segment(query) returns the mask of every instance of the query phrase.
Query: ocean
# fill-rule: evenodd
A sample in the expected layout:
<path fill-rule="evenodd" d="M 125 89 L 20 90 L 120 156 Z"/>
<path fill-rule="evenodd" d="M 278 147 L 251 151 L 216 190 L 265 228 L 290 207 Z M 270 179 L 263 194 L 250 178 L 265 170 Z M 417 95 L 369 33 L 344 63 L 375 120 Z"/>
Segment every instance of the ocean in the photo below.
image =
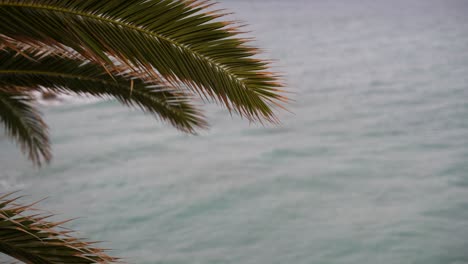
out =
<path fill-rule="evenodd" d="M 291 101 L 288 112 L 279 110 L 280 126 L 252 124 L 215 105 L 205 107 L 211 127 L 195 136 L 184 134 L 136 110 L 130 110 L 113 101 L 89 100 L 68 100 L 64 103 L 40 106 L 50 127 L 54 157 L 51 164 L 40 169 L 34 168 L 7 137 L 0 135 L 0 192 L 20 190 L 25 203 L 49 197 L 36 206 L 58 214 L 57 219 L 79 218 L 65 225 L 79 231 L 78 236 L 104 242 L 102 246 L 113 249 L 110 253 L 130 263 L 180 264 L 184 263 L 303 264 L 359 264 L 368 263 L 391 264 L 468 264 L 468 0 L 329 0 L 224 0 L 217 6 L 235 12 L 229 17 L 247 22 L 248 35 L 256 38 L 254 45 L 262 48 L 266 57 L 275 59 L 274 70 L 283 73 Z"/>

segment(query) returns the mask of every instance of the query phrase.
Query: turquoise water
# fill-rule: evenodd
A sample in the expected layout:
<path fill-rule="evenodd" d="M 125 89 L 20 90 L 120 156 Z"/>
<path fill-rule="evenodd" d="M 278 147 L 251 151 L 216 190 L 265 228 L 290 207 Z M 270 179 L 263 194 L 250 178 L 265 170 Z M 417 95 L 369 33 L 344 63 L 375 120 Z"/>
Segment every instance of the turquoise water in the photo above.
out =
<path fill-rule="evenodd" d="M 281 113 L 282 126 L 262 127 L 229 115 L 215 106 L 206 107 L 212 127 L 196 136 L 184 135 L 136 111 L 127 110 L 114 102 L 72 103 L 42 107 L 51 129 L 55 158 L 50 166 L 36 171 L 4 136 L 0 136 L 0 191 L 22 190 L 29 201 L 50 197 L 41 204 L 44 209 L 59 213 L 59 219 L 82 217 L 68 225 L 93 240 L 108 241 L 103 245 L 132 263 L 272 263 L 276 264 L 343 263 L 381 263 L 468 264 L 468 2 L 455 0 L 339 1 L 298 0 L 290 1 L 262 1 L 230 0 L 219 5 L 237 13 L 232 18 L 248 21 L 259 46 L 264 48 L 268 56 L 277 59 L 275 70 L 284 72 L 294 101 L 288 108 L 294 113 Z"/>

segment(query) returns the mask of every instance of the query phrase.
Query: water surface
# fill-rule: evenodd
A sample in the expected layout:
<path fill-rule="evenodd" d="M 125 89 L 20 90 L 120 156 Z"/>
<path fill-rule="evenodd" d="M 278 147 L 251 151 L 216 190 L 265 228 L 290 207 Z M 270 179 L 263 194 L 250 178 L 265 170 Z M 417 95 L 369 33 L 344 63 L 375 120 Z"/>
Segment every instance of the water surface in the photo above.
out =
<path fill-rule="evenodd" d="M 232 18 L 248 21 L 259 46 L 265 49 L 268 56 L 277 59 L 275 70 L 284 72 L 294 101 L 288 108 L 295 114 L 279 113 L 283 122 L 280 127 L 252 125 L 213 106 L 206 108 L 212 128 L 195 136 L 184 135 L 142 113 L 123 108 L 115 102 L 68 103 L 64 105 L 43 107 L 43 111 L 50 125 L 55 156 L 52 165 L 36 171 L 4 136 L 0 137 L 0 188 L 1 192 L 22 189 L 31 201 L 49 196 L 41 207 L 59 213 L 60 218 L 82 217 L 69 225 L 85 237 L 106 241 L 105 246 L 132 263 L 241 263 L 246 264 L 375 263 L 468 264 L 468 2 L 453 0 L 370 1 L 266 0 L 262 1 L 226 0 L 219 5 L 237 13 Z"/>

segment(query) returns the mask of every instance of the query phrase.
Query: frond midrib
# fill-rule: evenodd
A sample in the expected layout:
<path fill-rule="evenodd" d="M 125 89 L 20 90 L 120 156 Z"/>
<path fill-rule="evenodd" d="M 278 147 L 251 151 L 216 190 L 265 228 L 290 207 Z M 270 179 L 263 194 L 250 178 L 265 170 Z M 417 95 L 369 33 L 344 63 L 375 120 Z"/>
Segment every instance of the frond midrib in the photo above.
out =
<path fill-rule="evenodd" d="M 110 82 L 96 78 L 93 78 L 86 76 L 76 74 L 70 74 L 54 72 L 39 71 L 33 70 L 0 70 L 0 75 L 4 74 L 23 75 L 44 75 L 54 77 L 58 77 L 73 78 L 91 81 L 98 82 L 105 84 L 114 85 L 115 87 L 115 83 Z"/>
<path fill-rule="evenodd" d="M 204 55 L 192 49 L 188 46 L 182 43 L 177 42 L 173 39 L 158 33 L 153 32 L 137 26 L 107 18 L 100 16 L 74 10 L 47 5 L 33 4 L 29 3 L 25 4 L 19 3 L 0 3 L 0 6 L 23 7 L 47 10 L 53 12 L 58 12 L 67 13 L 79 16 L 86 17 L 97 20 L 114 24 L 119 26 L 138 31 L 138 32 L 158 38 L 169 42 L 176 46 L 186 50 L 203 59 L 217 68 L 223 71 L 234 81 L 238 82 L 246 90 L 247 86 L 239 76 L 224 67 L 219 63 Z"/>
<path fill-rule="evenodd" d="M 0 248 L 5 249 L 0 251 L 26 263 L 32 263 L 30 259 L 28 259 L 34 256 L 35 260 L 39 259 L 43 262 L 40 263 L 47 263 L 48 261 L 41 256 L 34 254 L 32 254 L 24 249 L 20 247 L 16 247 L 10 243 L 4 241 L 0 241 Z M 7 253 L 11 253 L 11 255 L 9 254 Z"/>

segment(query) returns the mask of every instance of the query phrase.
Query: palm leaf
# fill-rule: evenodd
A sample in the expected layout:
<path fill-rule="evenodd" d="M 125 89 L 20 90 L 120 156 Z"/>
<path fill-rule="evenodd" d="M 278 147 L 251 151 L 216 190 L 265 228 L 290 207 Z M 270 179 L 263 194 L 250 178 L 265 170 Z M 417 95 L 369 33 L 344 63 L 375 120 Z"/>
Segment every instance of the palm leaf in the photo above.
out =
<path fill-rule="evenodd" d="M 190 97 L 185 94 L 159 82 L 153 81 L 148 83 L 140 79 L 131 79 L 122 72 L 111 74 L 100 66 L 84 61 L 56 56 L 40 56 L 30 53 L 19 55 L 8 49 L 0 50 L 0 87 L 26 87 L 30 89 L 41 89 L 45 87 L 55 92 L 71 92 L 79 94 L 86 94 L 95 96 L 116 98 L 125 105 L 137 106 L 145 111 L 149 112 L 162 119 L 168 121 L 177 128 L 187 132 L 194 132 L 195 128 L 207 125 L 200 112 L 189 103 Z"/>
<path fill-rule="evenodd" d="M 257 51 L 246 45 L 246 40 L 239 37 L 235 26 L 227 22 L 219 21 L 220 13 L 210 9 L 211 3 L 206 1 L 162 0 L 115 0 L 111 1 L 93 0 L 70 1 L 54 0 L 0 0 L 0 34 L 21 42 L 53 44 L 59 43 L 77 51 L 85 56 L 101 63 L 111 64 L 117 62 L 139 71 L 143 71 L 157 78 L 162 77 L 173 83 L 183 83 L 206 98 L 212 98 L 252 120 L 276 120 L 271 105 L 277 105 L 286 100 L 281 94 L 277 76 L 268 71 L 268 62 L 253 58 Z"/>
<path fill-rule="evenodd" d="M 22 151 L 28 155 L 29 159 L 33 161 L 34 164 L 40 165 L 44 159 L 47 163 L 51 159 L 50 144 L 46 125 L 42 119 L 40 113 L 31 103 L 32 99 L 29 93 L 25 93 L 19 90 L 14 89 L 14 87 L 9 87 L 0 85 L 0 121 L 4 124 L 6 132 L 19 143 Z"/>
<path fill-rule="evenodd" d="M 71 231 L 60 227 L 61 223 L 52 222 L 45 220 L 52 215 L 38 214 L 32 205 L 21 205 L 16 203 L 17 198 L 13 198 L 9 199 L 10 194 L 0 196 L 0 252 L 4 253 L 25 263 L 38 264 L 65 263 L 75 263 L 79 264 L 92 263 L 106 263 L 117 262 L 118 259 L 105 254 L 105 250 L 92 246 L 93 242 L 87 242 L 72 236 Z"/>

